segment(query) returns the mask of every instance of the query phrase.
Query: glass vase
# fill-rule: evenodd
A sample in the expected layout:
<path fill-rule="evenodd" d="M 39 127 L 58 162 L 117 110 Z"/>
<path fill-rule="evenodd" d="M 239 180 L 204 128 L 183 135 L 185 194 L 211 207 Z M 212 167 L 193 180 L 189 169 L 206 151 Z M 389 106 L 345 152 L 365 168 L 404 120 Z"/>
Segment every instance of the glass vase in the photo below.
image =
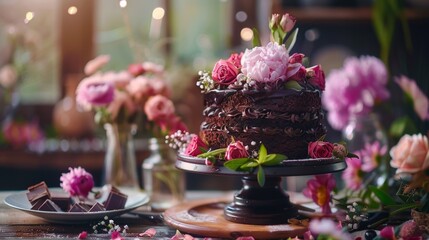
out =
<path fill-rule="evenodd" d="M 118 125 L 120 124 L 105 124 L 104 127 L 106 131 L 107 143 L 105 157 L 103 177 L 104 183 L 113 185 L 117 187 L 136 189 L 136 190 L 140 188 L 138 183 L 134 143 L 133 141 L 132 126 L 128 124 Z"/>
<path fill-rule="evenodd" d="M 380 148 L 384 146 L 388 147 L 388 140 L 387 135 L 384 130 L 378 115 L 373 113 L 369 114 L 360 116 L 352 116 L 348 124 L 345 128 L 342 133 L 344 139 L 350 152 L 356 152 L 364 149 L 367 144 L 372 145 L 378 142 Z M 381 158 L 377 166 L 374 170 L 370 172 L 370 176 L 365 181 L 372 184 L 381 185 L 388 178 L 389 174 L 389 168 L 388 163 L 385 158 Z"/>
<path fill-rule="evenodd" d="M 175 167 L 176 155 L 174 151 L 166 144 L 164 139 L 152 138 L 149 141 L 149 145 L 150 155 L 142 162 L 142 174 L 144 190 L 150 195 L 150 205 L 153 211 L 163 211 L 183 201 L 185 194 L 185 176 L 183 171 L 179 170 Z"/>

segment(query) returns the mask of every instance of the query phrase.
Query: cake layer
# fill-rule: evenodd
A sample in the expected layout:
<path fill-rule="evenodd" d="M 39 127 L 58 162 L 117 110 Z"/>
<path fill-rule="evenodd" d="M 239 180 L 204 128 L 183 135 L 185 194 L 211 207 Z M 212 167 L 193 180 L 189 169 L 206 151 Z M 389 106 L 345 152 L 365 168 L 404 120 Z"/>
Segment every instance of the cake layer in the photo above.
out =
<path fill-rule="evenodd" d="M 201 126 L 201 134 L 204 139 L 212 149 L 221 148 L 226 147 L 233 139 L 241 141 L 250 148 L 248 150 L 256 150 L 262 142 L 266 146 L 269 153 L 280 153 L 285 155 L 292 159 L 307 158 L 307 146 L 310 141 L 315 141 L 326 134 L 326 129 L 321 123 L 323 118 L 323 114 L 321 110 L 321 105 L 320 92 L 316 90 L 304 90 L 298 91 L 297 90 L 280 90 L 273 92 L 255 91 L 227 90 L 214 90 L 205 94 L 205 109 L 203 113 L 205 120 Z"/>

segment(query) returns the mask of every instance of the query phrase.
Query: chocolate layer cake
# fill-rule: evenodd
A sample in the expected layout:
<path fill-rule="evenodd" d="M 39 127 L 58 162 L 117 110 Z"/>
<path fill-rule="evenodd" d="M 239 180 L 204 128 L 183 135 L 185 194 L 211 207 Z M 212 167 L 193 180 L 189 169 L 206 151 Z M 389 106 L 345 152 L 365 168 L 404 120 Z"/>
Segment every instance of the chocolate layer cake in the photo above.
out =
<path fill-rule="evenodd" d="M 212 149 L 223 148 L 227 146 L 233 138 L 240 141 L 249 146 L 249 150 L 257 150 L 261 142 L 265 145 L 269 153 L 278 153 L 286 155 L 290 159 L 299 159 L 308 157 L 307 148 L 309 142 L 317 140 L 326 133 L 326 129 L 322 124 L 323 114 L 321 110 L 320 90 L 303 90 L 283 89 L 271 92 L 251 90 L 238 90 L 228 89 L 226 90 L 212 90 L 205 93 L 204 98 L 205 109 L 203 113 L 205 120 L 201 126 L 201 134 L 204 139 Z"/>

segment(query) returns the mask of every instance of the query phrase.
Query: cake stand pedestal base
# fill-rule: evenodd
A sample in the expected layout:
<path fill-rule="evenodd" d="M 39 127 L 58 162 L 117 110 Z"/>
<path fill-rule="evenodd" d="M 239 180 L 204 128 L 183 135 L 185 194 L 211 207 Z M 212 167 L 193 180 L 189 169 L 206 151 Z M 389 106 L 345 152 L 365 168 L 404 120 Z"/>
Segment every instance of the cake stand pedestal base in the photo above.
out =
<path fill-rule="evenodd" d="M 232 203 L 225 208 L 225 218 L 231 222 L 262 225 L 286 223 L 288 219 L 297 217 L 298 210 L 292 205 L 286 192 L 280 187 L 281 177 L 266 177 L 265 183 L 263 187 L 259 186 L 256 176 L 247 176 L 242 178 L 243 184 L 243 188 L 238 192 L 235 195 Z"/>
<path fill-rule="evenodd" d="M 209 199 L 187 202 L 168 209 L 163 214 L 165 222 L 170 226 L 184 233 L 188 233 L 195 236 L 235 239 L 241 236 L 252 236 L 256 239 L 286 239 L 289 237 L 301 236 L 307 231 L 307 227 L 285 223 L 283 224 L 278 224 L 258 225 L 237 223 L 226 220 L 224 214 L 224 209 L 231 200 L 230 198 L 219 198 L 215 199 Z"/>

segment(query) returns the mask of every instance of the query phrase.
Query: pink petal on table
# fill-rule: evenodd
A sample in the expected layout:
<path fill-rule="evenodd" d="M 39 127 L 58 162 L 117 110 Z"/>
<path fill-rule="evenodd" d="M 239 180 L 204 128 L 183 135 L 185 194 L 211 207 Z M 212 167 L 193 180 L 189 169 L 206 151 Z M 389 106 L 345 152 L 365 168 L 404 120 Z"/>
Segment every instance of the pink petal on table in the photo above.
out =
<path fill-rule="evenodd" d="M 139 236 L 140 237 L 147 237 L 151 238 L 155 236 L 156 232 L 156 229 L 152 228 L 147 229 L 144 233 L 140 233 Z"/>

